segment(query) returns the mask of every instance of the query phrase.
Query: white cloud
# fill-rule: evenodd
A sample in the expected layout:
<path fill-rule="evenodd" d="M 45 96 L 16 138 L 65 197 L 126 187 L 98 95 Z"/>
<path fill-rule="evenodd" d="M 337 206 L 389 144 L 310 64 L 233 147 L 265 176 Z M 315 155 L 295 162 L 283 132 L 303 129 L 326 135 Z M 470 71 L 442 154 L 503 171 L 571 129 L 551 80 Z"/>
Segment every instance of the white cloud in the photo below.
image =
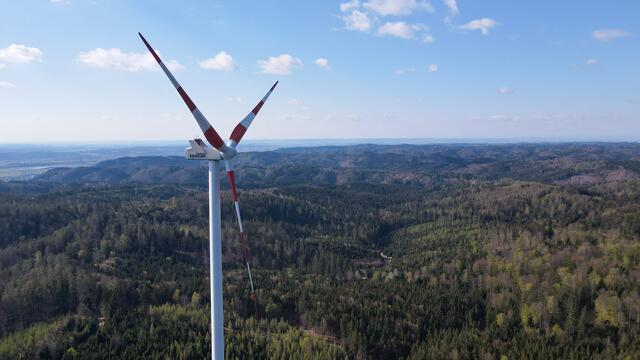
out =
<path fill-rule="evenodd" d="M 304 101 L 300 99 L 293 98 L 289 100 L 288 103 L 294 105 L 301 105 L 305 102 Z"/>
<path fill-rule="evenodd" d="M 426 26 L 421 24 L 408 24 L 402 21 L 398 22 L 387 22 L 378 29 L 377 34 L 382 36 L 387 35 L 393 36 L 405 39 L 411 39 L 415 37 L 415 31 L 429 30 Z"/>
<path fill-rule="evenodd" d="M 450 12 L 452 15 L 456 15 L 459 14 L 459 11 L 456 0 L 443 0 L 445 4 L 448 8 Z"/>
<path fill-rule="evenodd" d="M 396 16 L 403 15 L 409 15 L 418 10 L 425 10 L 429 12 L 434 12 L 433 7 L 427 1 L 413 0 L 368 0 L 363 5 L 363 7 L 382 16 L 387 16 L 392 15 Z"/>
<path fill-rule="evenodd" d="M 350 15 L 341 17 L 341 18 L 345 23 L 345 25 L 348 30 L 352 30 L 366 32 L 370 31 L 371 27 L 371 21 L 366 13 L 354 9 Z"/>
<path fill-rule="evenodd" d="M 6 68 L 8 66 L 6 64 L 0 63 L 0 69 Z"/>
<path fill-rule="evenodd" d="M 552 123 L 565 122 L 571 120 L 585 119 L 582 115 L 572 114 L 559 114 L 502 114 L 480 115 L 469 116 L 469 120 L 480 121 L 510 122 L 518 123 L 519 122 L 543 122 Z"/>
<path fill-rule="evenodd" d="M 317 65 L 323 68 L 328 68 L 332 66 L 329 66 L 329 60 L 328 60 L 324 58 L 317 58 L 315 62 L 316 64 Z"/>
<path fill-rule="evenodd" d="M 628 32 L 621 29 L 603 29 L 601 30 L 596 30 L 592 32 L 592 37 L 596 40 L 605 42 L 620 38 L 624 38 L 632 35 Z"/>
<path fill-rule="evenodd" d="M 429 44 L 433 43 L 435 40 L 435 39 L 431 34 L 427 34 L 423 36 L 423 42 Z"/>
<path fill-rule="evenodd" d="M 298 58 L 293 57 L 288 54 L 283 54 L 276 57 L 270 57 L 265 60 L 260 60 L 257 62 L 263 73 L 279 75 L 289 75 L 293 69 L 297 67 L 302 66 L 302 61 Z"/>
<path fill-rule="evenodd" d="M 226 72 L 230 72 L 236 69 L 236 65 L 231 55 L 230 55 L 224 51 L 221 51 L 213 57 L 200 61 L 199 64 L 201 68 L 215 70 L 221 70 Z"/>
<path fill-rule="evenodd" d="M 37 48 L 32 47 L 28 47 L 24 45 L 12 44 L 6 48 L 0 49 L 0 61 L 11 63 L 19 63 L 24 64 L 32 62 L 41 60 L 43 54 L 41 50 Z"/>
<path fill-rule="evenodd" d="M 595 59 L 587 59 L 586 64 L 587 65 L 595 65 L 599 63 L 599 60 Z"/>
<path fill-rule="evenodd" d="M 319 58 L 315 60 L 315 64 L 319 66 L 320 67 L 325 68 L 329 68 L 330 66 L 328 59 L 324 58 Z"/>
<path fill-rule="evenodd" d="M 126 53 L 117 48 L 105 49 L 101 48 L 97 48 L 84 53 L 82 53 L 78 56 L 77 61 L 82 64 L 90 67 L 104 69 L 113 69 L 133 72 L 142 71 L 156 71 L 160 69 L 156 61 L 150 53 Z M 175 71 L 183 68 L 176 60 L 171 60 L 163 63 L 171 70 Z"/>
<path fill-rule="evenodd" d="M 497 23 L 495 20 L 488 18 L 481 18 L 483 19 L 478 19 L 470 21 L 469 23 L 465 24 L 460 27 L 461 29 L 470 30 L 480 30 L 483 35 L 487 35 L 491 29 L 497 25 Z"/>
<path fill-rule="evenodd" d="M 429 64 L 428 67 L 428 71 L 431 72 L 437 72 L 438 70 L 439 69 L 437 64 Z"/>
<path fill-rule="evenodd" d="M 513 89 L 512 89 L 508 87 L 504 86 L 499 88 L 498 89 L 498 93 L 502 94 L 503 95 L 508 95 L 513 93 L 514 92 Z"/>
<path fill-rule="evenodd" d="M 394 71 L 394 74 L 398 75 L 402 75 L 416 71 L 415 70 L 415 68 L 399 68 Z"/>
<path fill-rule="evenodd" d="M 378 35 L 389 35 L 406 39 L 410 39 L 414 36 L 413 31 L 405 22 L 398 22 L 390 23 L 392 22 L 387 22 L 378 29 Z"/>
<path fill-rule="evenodd" d="M 343 12 L 349 12 L 347 11 L 358 9 L 360 5 L 359 2 L 359 0 L 353 0 L 343 3 L 340 4 L 340 10 Z"/>
<path fill-rule="evenodd" d="M 499 121 L 505 121 L 513 119 L 519 119 L 519 117 L 517 116 L 512 116 L 500 114 L 496 114 L 494 115 L 474 115 L 469 117 L 470 120 L 474 120 L 474 121 L 478 120 L 482 121 L 486 120 Z"/>
<path fill-rule="evenodd" d="M 16 86 L 12 83 L 7 81 L 0 81 L 0 88 L 13 88 Z"/>
<path fill-rule="evenodd" d="M 240 103 L 242 102 L 242 98 L 238 97 L 226 96 L 226 95 L 223 97 L 225 101 L 229 102 L 233 102 Z"/>

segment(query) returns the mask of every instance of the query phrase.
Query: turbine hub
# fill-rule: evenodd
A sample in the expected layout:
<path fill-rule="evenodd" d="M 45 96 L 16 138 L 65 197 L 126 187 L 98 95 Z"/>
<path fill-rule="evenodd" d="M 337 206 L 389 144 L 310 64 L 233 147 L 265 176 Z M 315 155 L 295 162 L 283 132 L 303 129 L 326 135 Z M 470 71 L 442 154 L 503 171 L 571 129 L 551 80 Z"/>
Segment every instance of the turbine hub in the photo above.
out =
<path fill-rule="evenodd" d="M 222 159 L 227 160 L 229 160 L 235 157 L 237 153 L 237 151 L 235 148 L 231 147 L 227 147 L 227 149 L 225 152 L 221 152 L 221 155 Z"/>

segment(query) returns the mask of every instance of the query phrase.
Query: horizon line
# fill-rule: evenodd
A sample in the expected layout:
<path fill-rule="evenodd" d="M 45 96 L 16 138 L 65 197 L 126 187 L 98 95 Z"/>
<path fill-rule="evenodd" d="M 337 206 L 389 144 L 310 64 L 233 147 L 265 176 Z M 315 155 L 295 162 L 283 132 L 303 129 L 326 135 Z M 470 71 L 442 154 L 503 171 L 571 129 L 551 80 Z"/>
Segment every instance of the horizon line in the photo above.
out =
<path fill-rule="evenodd" d="M 368 137 L 364 138 L 276 138 L 246 139 L 243 143 L 257 145 L 263 143 L 276 146 L 278 141 L 288 143 L 294 142 L 329 143 L 348 143 L 347 145 L 386 143 L 405 144 L 418 143 L 422 144 L 437 143 L 441 144 L 452 143 L 464 144 L 501 143 L 567 143 L 586 142 L 635 143 L 640 142 L 638 138 L 629 138 L 561 137 L 506 137 L 486 138 L 480 137 L 476 138 L 470 137 L 436 137 L 432 138 L 424 137 Z M 87 145 L 132 145 L 163 146 L 184 144 L 188 146 L 188 140 L 168 139 L 159 139 L 157 140 L 100 140 L 78 141 L 63 140 L 45 141 L 32 141 L 0 142 L 0 146 L 35 145 L 42 146 Z"/>

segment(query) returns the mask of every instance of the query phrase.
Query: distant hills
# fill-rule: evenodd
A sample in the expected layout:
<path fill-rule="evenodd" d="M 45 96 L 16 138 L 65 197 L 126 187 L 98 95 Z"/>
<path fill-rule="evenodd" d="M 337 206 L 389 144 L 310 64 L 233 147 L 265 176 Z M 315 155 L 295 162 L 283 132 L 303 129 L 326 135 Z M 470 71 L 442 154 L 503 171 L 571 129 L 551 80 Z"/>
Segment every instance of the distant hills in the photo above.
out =
<path fill-rule="evenodd" d="M 367 145 L 290 148 L 271 151 L 241 153 L 238 158 L 239 182 L 245 187 L 260 187 L 279 186 L 303 182 L 320 185 L 331 185 L 362 182 L 389 183 L 413 185 L 429 185 L 434 178 L 450 181 L 470 181 L 474 179 L 494 180 L 503 178 L 558 183 L 584 184 L 615 180 L 624 180 L 640 177 L 640 145 L 632 143 L 562 143 L 558 144 L 424 145 Z M 68 184 L 89 183 L 203 184 L 206 179 L 206 163 L 199 161 L 191 161 L 180 157 L 166 156 L 142 156 L 103 161 L 93 166 L 66 168 L 55 168 L 35 177 L 33 181 Z"/>

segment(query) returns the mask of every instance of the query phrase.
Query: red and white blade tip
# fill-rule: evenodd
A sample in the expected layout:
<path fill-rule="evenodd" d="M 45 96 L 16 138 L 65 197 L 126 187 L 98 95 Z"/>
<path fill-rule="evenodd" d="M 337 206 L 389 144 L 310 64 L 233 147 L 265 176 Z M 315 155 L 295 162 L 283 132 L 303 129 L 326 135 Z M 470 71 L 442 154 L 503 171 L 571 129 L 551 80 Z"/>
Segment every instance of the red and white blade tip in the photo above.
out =
<path fill-rule="evenodd" d="M 276 81 L 270 89 L 265 95 L 245 118 L 241 121 L 236 126 L 233 130 L 229 138 L 232 141 L 231 146 L 234 146 L 238 144 L 242 138 L 252 122 L 255 118 L 260 110 L 263 106 L 277 85 L 279 81 Z"/>

